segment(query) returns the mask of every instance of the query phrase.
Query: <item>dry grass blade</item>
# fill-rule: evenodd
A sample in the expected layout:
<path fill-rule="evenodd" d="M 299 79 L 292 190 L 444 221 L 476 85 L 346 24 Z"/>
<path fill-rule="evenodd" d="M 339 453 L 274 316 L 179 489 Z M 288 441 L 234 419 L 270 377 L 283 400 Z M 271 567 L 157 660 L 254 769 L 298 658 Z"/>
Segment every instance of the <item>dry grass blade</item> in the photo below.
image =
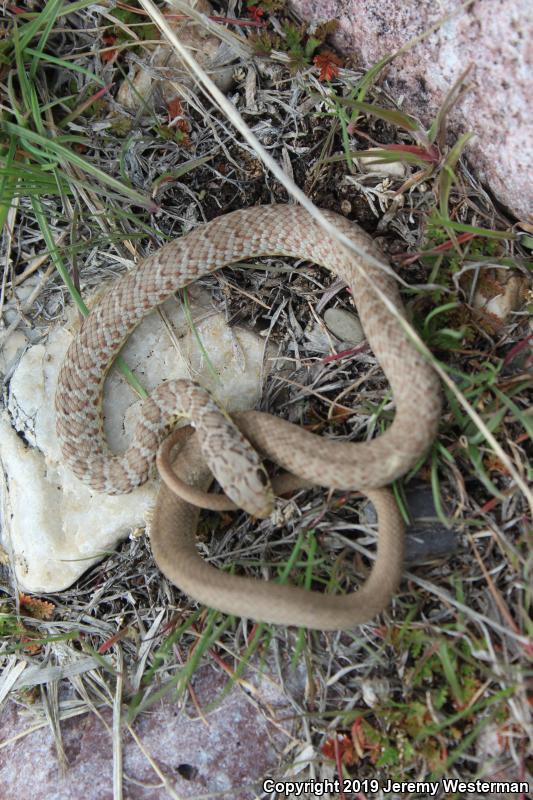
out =
<path fill-rule="evenodd" d="M 123 774 L 122 739 L 122 712 L 124 676 L 124 660 L 121 646 L 119 643 L 116 647 L 116 664 L 117 676 L 113 701 L 113 723 L 112 730 L 113 752 L 113 800 L 122 800 L 123 796 Z"/>

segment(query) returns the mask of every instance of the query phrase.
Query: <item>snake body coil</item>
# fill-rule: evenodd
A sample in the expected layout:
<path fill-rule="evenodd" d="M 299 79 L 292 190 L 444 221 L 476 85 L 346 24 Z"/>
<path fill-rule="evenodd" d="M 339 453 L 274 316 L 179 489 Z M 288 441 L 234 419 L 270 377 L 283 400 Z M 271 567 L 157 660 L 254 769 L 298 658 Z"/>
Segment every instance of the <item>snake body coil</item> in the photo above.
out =
<path fill-rule="evenodd" d="M 394 278 L 341 249 L 300 206 L 276 205 L 245 209 L 218 218 L 158 250 L 121 279 L 90 314 L 69 349 L 59 375 L 56 399 L 57 431 L 63 455 L 73 472 L 96 491 L 118 494 L 130 491 L 147 479 L 159 445 L 168 430 L 169 419 L 181 412 L 193 418 L 202 440 L 202 453 L 237 503 L 259 516 L 268 513 L 270 503 L 260 465 L 250 459 L 247 442 L 231 428 L 224 428 L 201 388 L 185 381 L 163 383 L 144 404 L 134 440 L 123 455 L 111 454 L 106 443 L 102 425 L 101 396 L 107 371 L 128 336 L 146 314 L 178 290 L 210 272 L 240 260 L 269 255 L 289 256 L 312 261 L 329 269 L 350 285 L 366 336 L 391 385 L 396 408 L 395 420 L 386 432 L 372 441 L 357 443 L 336 442 L 313 435 L 285 421 L 252 411 L 239 418 L 239 429 L 263 454 L 311 484 L 347 490 L 382 488 L 411 468 L 427 449 L 435 435 L 442 405 L 436 375 L 416 350 L 399 323 L 374 295 L 370 283 L 375 283 L 403 315 L 401 299 Z M 376 494 L 381 516 L 392 513 L 393 521 L 382 538 L 382 518 L 377 562 L 366 585 L 350 598 L 322 595 L 263 582 L 237 583 L 228 589 L 231 602 L 221 603 L 219 586 L 206 592 L 206 576 L 193 544 L 196 512 L 186 503 L 162 490 L 164 499 L 157 510 L 151 538 L 159 567 L 181 588 L 209 605 L 253 618 L 326 629 L 341 628 L 372 617 L 387 604 L 400 576 L 402 546 L 381 547 L 381 540 L 403 539 L 403 525 L 387 500 Z M 331 212 L 323 212 L 344 234 L 375 257 L 382 258 L 375 244 L 357 225 Z M 184 477 L 204 486 L 207 476 L 199 464 L 184 471 Z M 322 614 L 326 599 L 334 601 L 331 610 Z M 180 524 L 180 539 L 175 541 L 175 521 Z M 243 478 L 242 463 L 252 464 Z M 197 460 L 189 450 L 190 464 Z M 362 276 L 356 265 L 365 267 Z"/>

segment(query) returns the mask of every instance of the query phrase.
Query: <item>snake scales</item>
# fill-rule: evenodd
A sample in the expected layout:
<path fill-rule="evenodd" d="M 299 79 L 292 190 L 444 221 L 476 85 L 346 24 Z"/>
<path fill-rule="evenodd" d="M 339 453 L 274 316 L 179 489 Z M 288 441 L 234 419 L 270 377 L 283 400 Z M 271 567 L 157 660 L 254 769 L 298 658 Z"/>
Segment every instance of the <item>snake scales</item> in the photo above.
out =
<path fill-rule="evenodd" d="M 411 468 L 419 460 L 434 438 L 441 410 L 440 388 L 435 373 L 419 354 L 400 325 L 374 294 L 369 283 L 377 284 L 402 315 L 404 311 L 394 278 L 341 249 L 300 206 L 273 205 L 249 208 L 219 217 L 170 243 L 142 261 L 134 271 L 122 277 L 89 315 L 68 351 L 59 376 L 56 397 L 57 431 L 64 459 L 78 477 L 96 491 L 114 494 L 129 492 L 147 480 L 159 446 L 177 413 L 191 418 L 197 434 L 186 441 L 174 468 L 182 479 L 205 490 L 214 474 L 230 499 L 256 516 L 266 516 L 272 508 L 273 494 L 264 468 L 248 443 L 306 483 L 344 490 L 363 489 L 377 508 L 379 520 L 378 555 L 370 576 L 360 590 L 347 596 L 315 593 L 289 586 L 224 574 L 203 562 L 196 550 L 194 536 L 199 510 L 162 485 L 152 524 L 151 544 L 159 568 L 178 586 L 198 600 L 223 611 L 270 622 L 303 625 L 319 629 L 340 629 L 370 619 L 387 605 L 400 580 L 404 529 L 391 492 L 382 488 Z M 101 399 L 106 373 L 127 337 L 146 314 L 178 290 L 205 274 L 241 260 L 268 255 L 297 257 L 322 265 L 346 281 L 351 288 L 366 336 L 390 383 L 397 410 L 391 427 L 375 440 L 359 443 L 337 442 L 317 436 L 287 422 L 259 412 L 248 412 L 229 418 L 218 410 L 205 391 L 195 384 L 185 380 L 164 382 L 144 403 L 133 442 L 122 455 L 110 453 L 103 431 Z M 323 212 L 346 236 L 378 259 L 382 256 L 370 237 L 353 223 L 333 213 Z M 356 263 L 364 267 L 366 276 L 358 271 Z"/>

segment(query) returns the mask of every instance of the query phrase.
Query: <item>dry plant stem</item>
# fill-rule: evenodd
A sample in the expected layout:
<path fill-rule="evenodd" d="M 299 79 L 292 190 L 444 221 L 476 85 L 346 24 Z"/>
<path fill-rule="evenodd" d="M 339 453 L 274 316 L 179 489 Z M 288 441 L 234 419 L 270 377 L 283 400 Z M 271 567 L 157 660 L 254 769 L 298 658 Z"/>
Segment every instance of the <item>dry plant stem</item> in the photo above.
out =
<path fill-rule="evenodd" d="M 44 255 L 34 258 L 22 274 L 16 276 L 13 282 L 13 286 L 18 286 L 25 281 L 39 269 L 50 257 L 48 253 L 45 253 Z M 55 238 L 55 245 L 58 247 L 66 237 L 66 233 L 65 232 Z"/>
<path fill-rule="evenodd" d="M 379 533 L 377 558 L 369 577 L 360 589 L 348 595 L 333 595 L 310 591 L 293 586 L 228 574 L 209 565 L 201 558 L 196 546 L 195 536 L 200 510 L 172 492 L 162 483 L 152 521 L 151 544 L 156 562 L 166 577 L 183 591 L 204 604 L 224 612 L 268 623 L 302 626 L 320 630 L 338 630 L 369 621 L 387 606 L 400 581 L 402 572 L 404 545 L 404 525 L 392 493 L 384 489 L 365 492 L 376 508 L 379 520 Z M 212 481 L 211 473 L 201 456 L 195 437 L 190 437 L 173 466 L 182 481 L 205 490 Z"/>

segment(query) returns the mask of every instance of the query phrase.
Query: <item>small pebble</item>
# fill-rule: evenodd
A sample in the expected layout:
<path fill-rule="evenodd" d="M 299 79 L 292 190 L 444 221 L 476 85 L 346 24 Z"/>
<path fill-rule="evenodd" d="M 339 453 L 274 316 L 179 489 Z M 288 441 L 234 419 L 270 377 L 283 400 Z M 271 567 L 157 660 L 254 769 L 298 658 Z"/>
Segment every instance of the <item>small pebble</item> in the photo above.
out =
<path fill-rule="evenodd" d="M 397 178 L 403 178 L 406 173 L 405 165 L 400 161 L 384 162 L 380 160 L 379 152 L 379 148 L 376 148 L 377 153 L 376 158 L 368 157 L 357 159 L 358 166 L 362 172 L 375 174 Z"/>
<path fill-rule="evenodd" d="M 357 345 L 365 340 L 365 335 L 358 317 L 352 312 L 339 308 L 332 308 L 325 311 L 324 316 L 324 320 L 327 326 L 334 335 L 342 341 Z"/>

